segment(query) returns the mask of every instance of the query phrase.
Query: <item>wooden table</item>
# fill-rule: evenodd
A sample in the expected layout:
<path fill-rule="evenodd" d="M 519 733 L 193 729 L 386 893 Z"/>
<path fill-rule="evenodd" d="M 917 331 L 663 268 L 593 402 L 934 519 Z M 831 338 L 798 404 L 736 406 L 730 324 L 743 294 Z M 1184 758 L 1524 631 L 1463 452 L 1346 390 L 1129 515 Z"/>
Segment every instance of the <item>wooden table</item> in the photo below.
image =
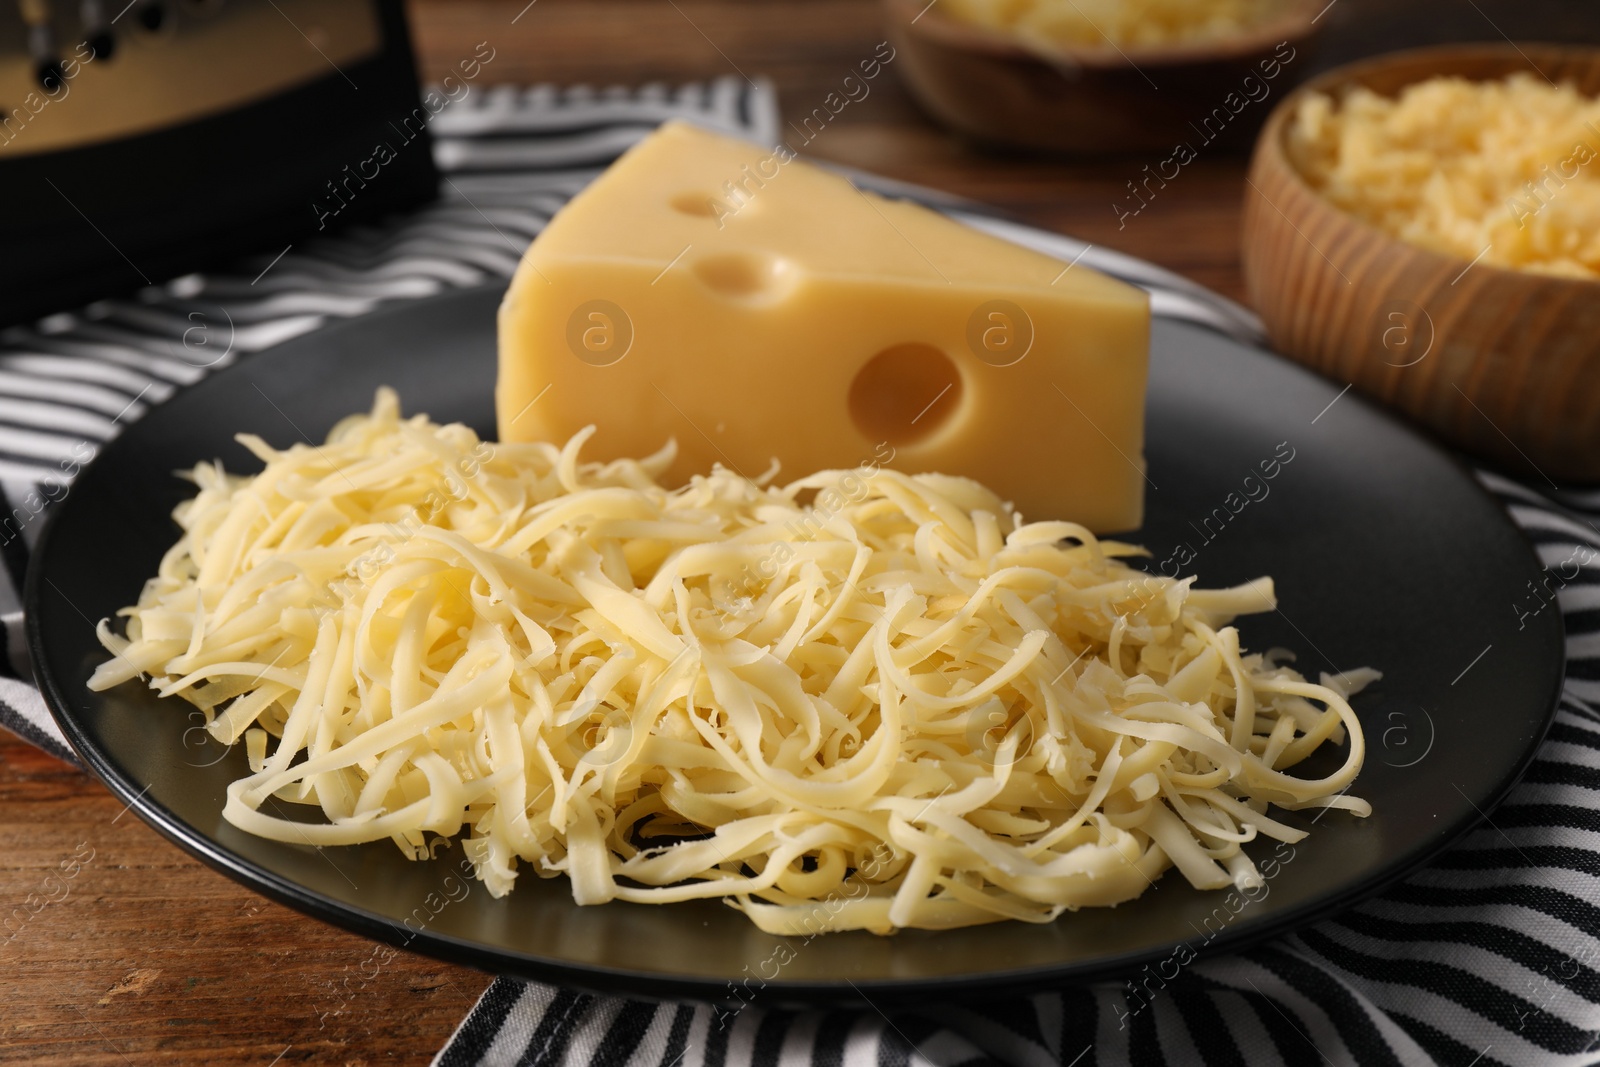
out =
<path fill-rule="evenodd" d="M 0 733 L 0 916 L 0 996 L 0 1062 L 104 1064 L 426 1063 L 489 982 L 482 973 L 405 953 L 377 967 L 373 944 L 264 900 L 180 853 L 131 815 L 92 778 Z M 423 75 L 437 79 L 484 40 L 496 50 L 479 84 L 681 82 L 737 71 L 774 80 L 786 115 L 809 113 L 883 37 L 878 8 L 868 0 L 539 0 L 415 0 L 411 13 Z M 1147 159 L 1067 163 L 982 157 L 927 122 L 909 101 L 891 71 L 811 144 L 815 155 L 999 205 L 1024 220 L 1148 259 L 1240 299 L 1238 229 L 1244 162 L 1237 157 L 1201 157 L 1125 227 L 1112 209 Z M 1371 0 L 1345 0 L 1329 17 L 1347 27 Z M 1522 28 L 1538 3 L 1518 0 Z M 1418 21 L 1427 33 L 1439 33 L 1439 21 Z"/>

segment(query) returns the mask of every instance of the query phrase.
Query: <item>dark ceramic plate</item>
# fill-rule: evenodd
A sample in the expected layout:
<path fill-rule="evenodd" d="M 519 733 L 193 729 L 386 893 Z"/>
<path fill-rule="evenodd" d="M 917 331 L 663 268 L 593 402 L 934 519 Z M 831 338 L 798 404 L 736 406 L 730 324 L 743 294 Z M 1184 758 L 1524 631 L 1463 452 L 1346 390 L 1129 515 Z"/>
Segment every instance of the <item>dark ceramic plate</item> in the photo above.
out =
<path fill-rule="evenodd" d="M 378 384 L 396 386 L 406 408 L 491 433 L 496 292 L 482 288 L 412 303 L 338 325 L 246 359 L 164 404 L 109 445 L 61 502 L 36 551 L 27 591 L 29 638 L 39 680 L 64 732 L 89 766 L 149 824 L 204 861 L 276 900 L 372 937 L 501 972 L 647 995 L 719 998 L 747 979 L 767 1003 L 935 995 L 1098 977 L 1197 951 L 1211 953 L 1290 930 L 1344 908 L 1419 865 L 1481 819 L 1520 776 L 1546 729 L 1563 672 L 1562 624 L 1553 610 L 1520 624 L 1513 606 L 1541 572 L 1528 546 L 1498 505 L 1443 452 L 1350 394 L 1300 368 L 1191 326 L 1157 324 L 1149 405 L 1149 522 L 1137 536 L 1158 563 L 1187 550 L 1203 585 L 1274 575 L 1283 611 L 1243 621 L 1247 645 L 1296 649 L 1303 672 L 1376 665 L 1386 677 L 1356 699 L 1371 752 L 1356 789 L 1375 809 L 1366 821 L 1331 811 L 1300 846 L 1278 849 L 1265 892 L 1248 902 L 1227 892 L 1197 893 L 1172 872 L 1134 903 L 1071 914 L 1046 927 L 1011 923 L 957 931 L 834 935 L 785 946 L 721 904 L 574 906 L 565 881 L 526 877 L 502 900 L 460 879 L 458 847 L 429 862 L 409 862 L 389 843 L 322 850 L 252 838 L 221 820 L 225 785 L 246 772 L 243 756 L 205 738 L 181 701 L 162 702 L 136 683 L 93 695 L 83 684 L 102 657 L 91 624 L 133 600 L 177 534 L 169 515 L 187 489 L 171 472 L 217 456 L 235 471 L 258 469 L 232 435 L 251 430 L 278 444 L 322 436 L 339 417 L 367 407 Z"/>

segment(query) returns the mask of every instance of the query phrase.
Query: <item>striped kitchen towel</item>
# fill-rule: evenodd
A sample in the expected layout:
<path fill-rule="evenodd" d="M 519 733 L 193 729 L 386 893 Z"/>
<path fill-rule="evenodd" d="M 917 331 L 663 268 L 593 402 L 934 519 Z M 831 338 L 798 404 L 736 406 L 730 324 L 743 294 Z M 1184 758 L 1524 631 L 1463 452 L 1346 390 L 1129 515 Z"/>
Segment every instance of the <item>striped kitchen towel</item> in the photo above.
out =
<path fill-rule="evenodd" d="M 1564 579 L 1558 602 L 1568 625 L 1569 674 L 1555 728 L 1526 779 L 1484 827 L 1399 887 L 1337 918 L 1247 952 L 1199 959 L 1153 996 L 1135 1001 L 1117 984 L 1039 990 L 1031 996 L 886 1013 L 873 1009 L 794 1013 L 753 1004 L 733 1016 L 706 1004 L 654 1004 L 505 979 L 496 980 L 436 1060 L 439 1065 L 538 1064 L 740 1067 L 762 1065 L 1064 1064 L 1079 1067 L 1125 1063 L 1458 1065 L 1592 1063 L 1600 1043 L 1600 493 L 1542 491 L 1485 473 L 1482 479 L 1534 541 L 1547 568 Z M 437 159 L 446 178 L 440 202 L 390 224 L 294 247 L 226 273 L 187 277 L 0 335 L 0 483 L 11 518 L 0 553 L 0 614 L 13 675 L 0 680 L 0 723 L 65 758 L 71 758 L 28 678 L 17 589 L 43 514 L 68 491 L 75 472 L 118 428 L 216 367 L 374 306 L 507 276 L 547 218 L 614 156 L 666 118 L 683 117 L 771 144 L 781 137 L 774 96 L 767 85 L 730 79 L 669 90 L 495 89 L 466 96 L 434 118 Z M 971 223 L 1139 284 L 1151 292 L 1156 315 L 1199 322 L 1246 341 L 1259 340 L 1259 325 L 1244 309 L 1147 264 L 1066 238 L 1046 236 L 917 190 L 913 193 Z M 912 191 L 859 174 L 856 180 L 892 194 Z"/>

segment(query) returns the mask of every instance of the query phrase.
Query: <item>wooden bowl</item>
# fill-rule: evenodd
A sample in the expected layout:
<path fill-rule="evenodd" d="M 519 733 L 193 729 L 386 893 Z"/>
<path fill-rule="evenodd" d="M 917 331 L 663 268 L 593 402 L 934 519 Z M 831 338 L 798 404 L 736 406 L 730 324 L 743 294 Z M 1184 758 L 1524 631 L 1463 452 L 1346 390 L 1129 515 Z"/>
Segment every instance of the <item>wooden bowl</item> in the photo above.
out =
<path fill-rule="evenodd" d="M 1269 100 L 1281 96 L 1307 66 L 1323 0 L 1288 0 L 1281 15 L 1236 37 L 1182 45 L 1043 49 L 1009 35 L 945 16 L 927 0 L 885 0 L 896 67 L 916 98 L 940 123 L 986 145 L 1079 155 L 1159 152 L 1170 154 L 1182 143 L 1199 152 L 1212 145 L 1246 147 L 1269 113 Z"/>
<path fill-rule="evenodd" d="M 1486 81 L 1536 67 L 1557 83 L 1569 80 L 1588 95 L 1600 94 L 1600 49 L 1526 45 L 1450 46 L 1403 52 L 1339 68 L 1311 81 L 1275 108 L 1255 148 L 1246 195 L 1243 234 L 1243 268 L 1247 291 L 1278 351 L 1403 413 L 1451 444 L 1518 473 L 1554 481 L 1600 481 L 1600 283 L 1492 267 L 1410 245 L 1344 212 L 1311 188 L 1287 157 L 1286 135 L 1303 94 L 1319 91 L 1335 95 L 1357 85 L 1387 95 L 1439 73 Z"/>

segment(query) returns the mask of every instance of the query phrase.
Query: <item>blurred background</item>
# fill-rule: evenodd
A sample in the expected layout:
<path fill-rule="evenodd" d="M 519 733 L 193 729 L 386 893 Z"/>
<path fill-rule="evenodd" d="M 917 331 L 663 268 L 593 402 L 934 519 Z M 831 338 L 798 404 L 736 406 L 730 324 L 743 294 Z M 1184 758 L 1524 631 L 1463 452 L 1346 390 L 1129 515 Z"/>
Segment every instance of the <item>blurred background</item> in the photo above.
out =
<path fill-rule="evenodd" d="M 415 106 L 415 78 L 435 86 L 472 64 L 471 90 L 498 85 L 670 86 L 730 75 L 775 86 L 784 123 L 804 119 L 887 38 L 921 6 L 911 0 L 389 0 L 379 3 L 219 0 L 88 0 L 76 3 L 19 0 L 0 9 L 0 196 L 15 207 L 0 222 L 0 326 L 254 253 L 270 253 L 325 226 L 367 222 L 425 199 L 437 185 L 425 152 L 408 152 L 345 211 L 323 196 L 330 177 Z M 1243 296 L 1235 234 L 1248 138 L 1291 82 L 1360 56 L 1451 41 L 1591 43 L 1600 37 L 1600 6 L 1568 0 L 1330 0 L 1286 0 L 1285 6 L 1316 11 L 1315 32 L 1298 46 L 1287 76 L 1229 132 L 1232 144 L 1207 144 L 1185 174 L 1127 225 L 1116 211 L 1144 166 L 1164 158 L 1153 149 L 1062 161 L 979 147 L 933 122 L 906 85 L 916 61 L 901 57 L 815 139 L 797 147 L 805 154 L 983 201 L 1034 224 L 1150 259 L 1233 298 Z M 1168 81 L 1166 94 L 1146 93 L 1144 70 L 1113 58 L 1099 96 L 1080 105 L 1108 131 L 1140 129 L 1117 108 L 1217 100 L 1252 68 L 1250 61 L 1200 82 Z M 942 74 L 948 95 L 975 109 L 978 130 L 1015 107 L 1005 93 L 1062 96 L 1061 86 L 1002 85 L 975 75 L 958 60 Z M 87 218 L 118 251 L 67 242 Z M 36 91 L 64 76 L 66 83 L 47 101 Z M 325 203 L 326 217 L 309 218 L 307 201 Z M 131 130 L 140 143 L 104 148 Z M 1144 136 L 1149 145 L 1171 143 L 1164 134 Z M 942 20 L 935 10 L 918 31 Z"/>
<path fill-rule="evenodd" d="M 1127 196 L 1126 184 L 1150 158 L 1050 161 L 976 150 L 929 119 L 912 99 L 893 64 L 866 99 L 845 109 L 826 133 L 801 150 L 806 154 L 945 190 L 1009 210 L 1029 222 L 1150 259 L 1234 298 L 1243 299 L 1237 239 L 1219 240 L 1219 217 L 1237 222 L 1246 153 L 1205 154 L 1131 225 L 1121 228 L 1111 206 Z M 732 72 L 773 80 L 785 119 L 811 111 L 884 36 L 887 16 L 879 0 L 539 0 L 504 37 L 505 46 L 486 76 L 494 81 L 610 84 L 673 83 Z M 1320 21 L 1322 32 L 1306 74 L 1365 56 L 1413 46 L 1466 41 L 1600 42 L 1600 4 L 1567 0 L 1335 0 Z M 414 0 L 407 6 L 423 78 L 434 81 L 526 0 Z"/>

